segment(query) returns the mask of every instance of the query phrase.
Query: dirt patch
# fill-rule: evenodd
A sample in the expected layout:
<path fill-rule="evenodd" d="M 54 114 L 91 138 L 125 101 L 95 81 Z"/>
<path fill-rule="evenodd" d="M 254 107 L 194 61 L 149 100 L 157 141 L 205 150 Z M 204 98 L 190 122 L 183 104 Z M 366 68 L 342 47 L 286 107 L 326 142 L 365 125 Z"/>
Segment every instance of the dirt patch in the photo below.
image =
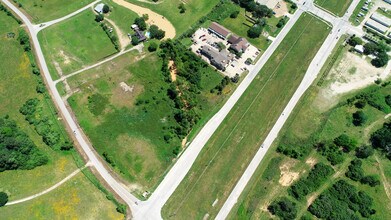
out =
<path fill-rule="evenodd" d="M 115 31 L 117 34 L 121 50 L 125 50 L 124 49 L 130 42 L 129 37 L 123 33 L 113 21 L 107 18 L 105 18 L 106 21 L 110 23 L 113 27 Z"/>
<path fill-rule="evenodd" d="M 59 56 L 63 59 L 63 63 L 66 65 L 70 63 L 71 63 L 71 59 L 68 55 L 64 54 L 66 53 L 62 50 L 59 51 Z"/>
<path fill-rule="evenodd" d="M 286 163 L 280 166 L 281 175 L 279 181 L 279 183 L 283 186 L 290 186 L 294 181 L 298 179 L 300 173 L 298 172 L 296 172 L 290 171 L 291 167 L 295 164 L 293 163 Z"/>
<path fill-rule="evenodd" d="M 286 15 L 289 11 L 287 5 L 285 1 L 279 1 L 273 11 L 275 12 L 275 16 L 278 17 L 280 17 Z"/>
<path fill-rule="evenodd" d="M 176 36 L 176 31 L 174 27 L 171 22 L 167 20 L 164 16 L 158 14 L 149 9 L 138 6 L 139 5 L 132 4 L 123 0 L 113 0 L 116 4 L 120 5 L 129 9 L 133 11 L 139 15 L 140 16 L 144 15 L 142 14 L 147 14 L 149 18 L 146 22 L 150 25 L 156 25 L 161 29 L 165 31 L 165 39 L 171 38 L 172 39 Z"/>
<path fill-rule="evenodd" d="M 360 56 L 355 53 L 347 52 L 336 66 L 332 68 L 327 78 L 327 81 L 331 82 L 327 89 L 331 91 L 329 95 L 335 96 L 368 86 L 368 85 L 373 84 L 375 80 L 379 78 L 384 79 L 390 75 L 390 64 L 385 68 L 377 68 L 373 66 L 367 61 L 365 56 Z"/>
<path fill-rule="evenodd" d="M 312 167 L 317 163 L 317 160 L 315 158 L 311 157 L 307 159 L 305 163 Z"/>
<path fill-rule="evenodd" d="M 170 60 L 168 65 L 170 73 L 171 79 L 174 83 L 176 81 L 177 75 L 177 69 L 173 60 Z"/>
<path fill-rule="evenodd" d="M 120 82 L 115 88 L 113 88 L 110 102 L 115 106 L 118 107 L 133 107 L 136 99 L 138 95 L 142 93 L 144 89 L 142 85 L 136 84 L 129 85 L 124 82 Z"/>

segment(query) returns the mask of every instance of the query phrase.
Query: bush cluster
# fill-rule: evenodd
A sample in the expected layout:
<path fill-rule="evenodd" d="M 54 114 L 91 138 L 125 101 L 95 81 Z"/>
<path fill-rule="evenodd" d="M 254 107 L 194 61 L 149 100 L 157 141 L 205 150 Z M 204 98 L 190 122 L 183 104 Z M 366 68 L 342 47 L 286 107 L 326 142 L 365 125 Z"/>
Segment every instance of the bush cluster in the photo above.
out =
<path fill-rule="evenodd" d="M 287 198 L 285 197 L 283 197 L 279 199 L 272 202 L 268 207 L 268 209 L 272 214 L 277 216 L 284 220 L 292 220 L 296 218 L 297 214 L 297 212 L 296 203 L 295 203 L 291 201 Z"/>
<path fill-rule="evenodd" d="M 364 192 L 362 191 L 357 192 L 356 187 L 347 183 L 345 180 L 340 180 L 333 185 L 333 186 L 323 193 L 309 206 L 308 211 L 314 215 L 318 218 L 330 220 L 337 219 L 359 219 L 356 212 L 360 213 L 362 217 L 368 218 L 376 212 L 373 208 L 372 210 L 373 199 Z"/>
<path fill-rule="evenodd" d="M 333 168 L 332 167 L 322 163 L 317 163 L 311 170 L 306 178 L 302 178 L 300 179 L 291 186 L 288 190 L 289 194 L 295 198 L 299 200 L 303 198 L 307 195 L 317 190 L 334 172 Z"/>
<path fill-rule="evenodd" d="M 383 127 L 376 131 L 372 134 L 370 140 L 372 144 L 373 147 L 380 150 L 382 152 L 391 160 L 391 122 L 389 122 L 383 124 Z"/>
<path fill-rule="evenodd" d="M 21 131 L 14 121 L 7 117 L 0 118 L 0 172 L 7 170 L 11 170 L 22 169 L 22 170 L 31 169 L 46 164 L 48 160 L 47 156 L 40 152 L 36 145 L 33 142 L 25 133 Z"/>

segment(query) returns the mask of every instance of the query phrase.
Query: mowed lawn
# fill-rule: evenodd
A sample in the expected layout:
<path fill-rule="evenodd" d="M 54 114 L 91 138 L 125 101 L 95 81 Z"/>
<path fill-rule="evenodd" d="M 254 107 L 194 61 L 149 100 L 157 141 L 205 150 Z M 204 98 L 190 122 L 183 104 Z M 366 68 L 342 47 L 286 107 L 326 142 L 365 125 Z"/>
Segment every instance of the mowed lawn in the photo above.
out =
<path fill-rule="evenodd" d="M 3 220 L 24 219 L 91 219 L 114 220 L 124 219 L 124 216 L 116 211 L 115 205 L 106 198 L 104 194 L 99 191 L 81 172 L 62 185 L 50 192 L 33 200 L 18 204 L 4 207 L 1 208 L 1 216 Z"/>
<path fill-rule="evenodd" d="M 17 2 L 22 4 L 22 9 L 24 9 L 32 19 L 33 23 L 40 23 L 56 19 L 62 17 L 75 11 L 85 6 L 94 1 L 95 0 L 17 0 Z"/>
<path fill-rule="evenodd" d="M 340 17 L 342 17 L 351 4 L 352 0 L 315 0 L 314 3 L 319 6 L 327 10 Z"/>
<path fill-rule="evenodd" d="M 325 23 L 308 14 L 303 14 L 249 87 L 209 141 L 199 156 L 188 174 L 163 208 L 163 217 L 171 219 L 202 219 L 207 213 L 210 218 L 214 218 L 243 172 L 284 108 L 300 83 L 311 61 L 327 36 L 330 29 Z"/>
<path fill-rule="evenodd" d="M 49 187 L 67 176 L 77 168 L 73 161 L 71 153 L 66 153 L 55 151 L 44 144 L 41 137 L 35 132 L 34 127 L 29 124 L 19 112 L 19 108 L 30 98 L 38 98 L 44 103 L 43 110 L 49 116 L 58 117 L 52 113 L 54 107 L 50 101 L 46 102 L 43 98 L 43 96 L 36 93 L 37 79 L 32 73 L 29 58 L 17 41 L 17 37 L 19 25 L 4 13 L 0 11 L 0 79 L 0 118 L 9 115 L 25 133 L 27 133 L 41 151 L 48 155 L 49 163 L 46 165 L 38 167 L 32 170 L 17 170 L 0 172 L 0 191 L 4 191 L 8 193 L 11 201 L 35 194 Z M 16 33 L 15 38 L 7 38 L 7 33 Z"/>
<path fill-rule="evenodd" d="M 212 9 L 220 0 L 188 0 L 184 1 L 178 0 L 168 0 L 158 1 L 162 3 L 156 4 L 146 3 L 141 1 L 135 0 L 127 0 L 128 2 L 148 8 L 160 14 L 168 19 L 172 23 L 176 30 L 176 36 L 179 36 L 188 29 L 194 24 L 202 17 L 208 14 Z M 186 13 L 182 14 L 180 13 L 180 9 L 177 8 L 182 2 L 185 2 Z"/>
<path fill-rule="evenodd" d="M 96 62 L 117 52 L 114 47 L 109 38 L 99 25 L 100 24 L 94 21 L 95 17 L 94 12 L 87 10 L 71 18 L 44 30 L 39 33 L 39 40 L 43 48 L 43 51 L 50 71 L 53 78 L 55 79 L 62 74 L 66 75 L 83 67 Z"/>

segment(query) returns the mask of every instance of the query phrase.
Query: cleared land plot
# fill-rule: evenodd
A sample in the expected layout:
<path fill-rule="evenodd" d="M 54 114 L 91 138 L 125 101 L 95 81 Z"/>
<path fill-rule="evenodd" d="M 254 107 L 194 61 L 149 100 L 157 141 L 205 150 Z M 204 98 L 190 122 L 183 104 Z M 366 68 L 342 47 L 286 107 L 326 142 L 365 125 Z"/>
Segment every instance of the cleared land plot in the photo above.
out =
<path fill-rule="evenodd" d="M 81 219 L 124 219 L 123 215 L 117 212 L 114 204 L 107 200 L 104 194 L 99 191 L 81 172 L 74 177 L 53 191 L 42 196 L 26 202 L 10 206 L 2 207 L 1 211 L 2 219 Z"/>
<path fill-rule="evenodd" d="M 191 170 L 163 209 L 163 216 L 167 218 L 179 219 L 188 218 L 193 219 L 202 218 L 207 214 L 212 218 L 216 215 L 239 178 L 284 108 L 304 76 L 308 66 L 328 34 L 330 28 L 321 21 L 308 14 L 303 14 L 252 83 L 209 141 L 197 159 Z M 295 63 L 301 63 L 299 67 L 291 68 Z"/>
<path fill-rule="evenodd" d="M 100 24 L 94 21 L 95 17 L 94 12 L 87 10 L 63 22 L 47 28 L 40 32 L 38 37 L 43 49 L 44 54 L 51 74 L 54 79 L 57 79 L 59 75 L 65 75 L 80 69 L 84 66 L 94 63 L 117 52 L 114 47 L 109 38 L 99 25 Z"/>
<path fill-rule="evenodd" d="M 278 153 L 275 151 L 278 145 L 282 144 L 294 147 L 305 144 L 313 145 L 320 140 L 331 140 L 343 133 L 348 135 L 354 138 L 358 141 L 359 145 L 367 143 L 370 134 L 381 127 L 385 121 L 384 117 L 385 113 L 367 105 L 363 110 L 368 116 L 368 120 L 363 127 L 359 127 L 353 126 L 351 114 L 357 110 L 354 106 L 341 105 L 337 105 L 338 101 L 343 102 L 346 98 L 354 96 L 354 94 L 346 95 L 342 97 L 334 97 L 334 100 L 329 100 L 325 95 L 324 88 L 319 87 L 317 83 L 322 77 L 321 73 L 315 82 L 305 94 L 289 118 L 282 131 L 280 132 L 281 136 L 269 151 L 261 165 L 245 190 L 237 204 L 231 212 L 230 219 L 270 219 L 272 216 L 267 208 L 270 203 L 277 198 L 283 196 L 288 196 L 291 200 L 296 202 L 298 207 L 299 215 L 312 216 L 306 209 L 309 204 L 317 198 L 312 194 L 308 195 L 304 201 L 298 201 L 288 195 L 287 191 L 288 187 L 282 185 L 280 181 L 283 176 L 281 170 L 281 165 L 289 163 L 293 161 L 295 165 L 291 167 L 291 172 L 298 172 L 302 177 L 307 170 L 317 162 L 322 162 L 326 164 L 331 164 L 324 157 L 314 151 L 304 158 L 299 160 L 295 160 Z M 389 219 L 390 207 L 384 201 L 385 197 L 384 186 L 384 182 L 379 186 L 373 188 L 368 186 L 353 182 L 344 177 L 345 180 L 366 192 L 374 199 L 374 208 L 377 213 L 371 217 L 374 219 Z M 363 161 L 364 174 L 373 174 L 381 176 L 379 165 L 373 156 Z M 389 177 L 391 172 L 390 168 L 391 163 L 388 159 L 380 157 L 381 164 L 384 169 L 385 176 Z M 334 167 L 339 177 L 343 177 L 348 166 L 342 164 Z M 338 179 L 334 176 L 316 193 L 318 195 Z M 389 94 L 391 87 L 379 89 L 379 94 Z M 347 164 L 354 158 L 353 154 L 346 154 L 346 160 Z M 338 48 L 333 52 L 338 56 L 345 55 Z M 358 92 L 368 91 L 372 87 L 356 91 Z M 275 157 L 283 159 L 276 161 Z M 336 66 L 334 66 L 331 71 L 335 70 Z M 300 220 L 300 216 L 296 217 Z"/>
<path fill-rule="evenodd" d="M 8 114 L 17 124 L 31 138 L 41 151 L 48 155 L 49 163 L 46 165 L 38 167 L 32 170 L 17 170 L 0 172 L 0 191 L 4 191 L 8 193 L 11 201 L 22 198 L 41 191 L 49 187 L 64 178 L 76 169 L 71 153 L 66 153 L 55 151 L 43 143 L 42 137 L 37 134 L 33 126 L 29 124 L 21 113 L 19 113 L 19 108 L 30 98 L 39 98 L 43 103 L 43 112 L 47 115 L 54 118 L 60 127 L 62 126 L 61 122 L 57 121 L 57 115 L 54 114 L 54 107 L 50 100 L 45 100 L 42 95 L 36 94 L 37 78 L 32 73 L 29 57 L 24 52 L 17 39 L 19 25 L 4 13 L 0 12 L 0 88 L 0 118 Z M 15 38 L 7 38 L 7 33 L 16 33 Z"/>
<path fill-rule="evenodd" d="M 323 8 L 340 17 L 342 17 L 351 4 L 352 0 L 315 0 L 314 3 L 319 6 Z"/>
<path fill-rule="evenodd" d="M 77 117 L 80 124 L 91 140 L 95 148 L 101 155 L 105 153 L 112 162 L 111 164 L 124 178 L 132 183 L 129 187 L 131 191 L 141 194 L 145 190 L 153 190 L 153 186 L 157 183 L 171 163 L 174 147 L 181 145 L 182 140 L 175 136 L 168 142 L 164 140 L 163 136 L 171 126 L 178 126 L 173 116 L 175 111 L 171 105 L 167 92 L 170 83 L 165 82 L 161 72 L 162 62 L 155 54 L 147 54 L 139 55 L 135 52 L 131 52 L 101 66 L 68 79 L 71 88 L 79 88 L 81 92 L 75 94 L 68 100 Z M 200 122 L 192 129 L 195 134 L 200 126 L 211 117 L 214 112 L 218 110 L 222 102 L 228 96 L 212 94 L 208 92 L 221 81 L 222 76 L 208 67 L 202 77 L 201 105 L 203 106 Z M 232 88 L 228 88 L 223 91 L 229 93 Z M 93 99 L 87 97 L 97 97 Z"/>
<path fill-rule="evenodd" d="M 66 0 L 68 1 L 60 0 L 17 0 L 17 4 L 20 3 L 22 7 L 29 15 L 32 19 L 33 22 L 37 23 L 41 23 L 47 21 L 53 20 L 64 16 L 73 12 L 85 6 L 94 1 L 95 0 Z"/>
<path fill-rule="evenodd" d="M 128 2 L 148 8 L 165 17 L 173 24 L 176 30 L 176 37 L 180 35 L 188 29 L 193 24 L 197 21 L 203 16 L 209 13 L 214 6 L 220 1 L 216 0 L 188 0 L 184 1 L 178 0 L 171 0 L 167 1 L 165 0 L 158 4 L 152 4 L 143 2 L 136 0 L 127 0 Z M 186 12 L 183 14 L 180 13 L 180 9 L 177 7 L 184 2 L 185 4 Z"/>

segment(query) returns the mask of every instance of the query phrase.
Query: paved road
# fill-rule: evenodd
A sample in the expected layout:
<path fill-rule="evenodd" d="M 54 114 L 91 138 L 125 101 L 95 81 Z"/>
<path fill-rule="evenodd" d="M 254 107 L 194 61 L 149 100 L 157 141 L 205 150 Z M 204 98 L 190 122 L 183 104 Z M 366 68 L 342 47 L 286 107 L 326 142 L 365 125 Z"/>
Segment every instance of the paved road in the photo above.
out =
<path fill-rule="evenodd" d="M 15 6 L 7 0 L 2 0 L 4 3 L 6 5 L 19 16 L 27 27 L 31 35 L 33 44 L 37 55 L 37 60 L 42 68 L 43 74 L 47 82 L 54 101 L 58 107 L 63 117 L 63 119 L 74 132 L 75 137 L 77 141 L 89 159 L 92 165 L 98 172 L 101 176 L 108 184 L 130 207 L 132 211 L 136 209 L 137 205 L 135 204 L 140 201 L 129 192 L 128 192 L 126 188 L 118 182 L 113 177 L 103 164 L 97 156 L 92 148 L 87 142 L 84 138 L 81 131 L 72 117 L 56 88 L 55 84 L 52 79 L 49 72 L 40 44 L 37 37 L 37 33 L 35 27 L 24 14 Z"/>
<path fill-rule="evenodd" d="M 134 213 L 135 219 L 161 219 L 161 210 L 163 206 L 179 185 L 186 175 L 204 146 L 236 103 L 270 57 L 301 15 L 303 11 L 297 11 L 291 18 L 289 21 L 262 56 L 260 60 L 255 65 L 254 69 L 249 73 L 218 113 L 215 114 L 207 123 L 180 157 L 151 196 L 146 202 L 142 202 L 139 206 L 139 210 Z"/>
<path fill-rule="evenodd" d="M 348 10 L 348 13 L 341 18 L 336 18 L 327 13 L 321 12 L 319 8 L 316 7 L 307 0 L 307 8 L 300 4 L 298 9 L 308 11 L 318 16 L 324 20 L 332 24 L 333 28 L 330 34 L 320 48 L 310 65 L 301 83 L 282 113 L 255 155 L 226 201 L 216 217 L 217 220 L 226 219 L 234 205 L 236 204 L 240 196 L 267 152 L 278 135 L 283 126 L 296 105 L 302 96 L 316 78 L 322 67 L 338 42 L 339 38 L 349 30 L 350 25 L 347 19 L 350 17 L 352 11 L 359 2 L 359 0 L 354 0 Z"/>

